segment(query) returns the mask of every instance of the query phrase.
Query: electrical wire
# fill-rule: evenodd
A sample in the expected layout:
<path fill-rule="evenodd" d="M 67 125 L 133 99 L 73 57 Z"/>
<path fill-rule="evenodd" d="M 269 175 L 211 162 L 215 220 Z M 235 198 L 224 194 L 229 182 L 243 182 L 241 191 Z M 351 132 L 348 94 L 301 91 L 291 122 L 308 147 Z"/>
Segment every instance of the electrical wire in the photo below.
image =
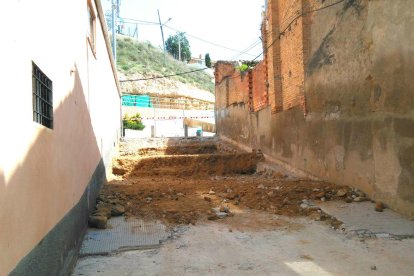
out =
<path fill-rule="evenodd" d="M 252 44 L 248 46 L 248 47 L 238 54 L 237 54 L 234 56 L 230 58 L 230 60 L 234 60 L 237 59 L 237 58 L 251 50 L 261 43 L 262 42 L 260 39 L 258 40 Z"/>
<path fill-rule="evenodd" d="M 241 51 L 224 46 L 204 39 L 190 34 L 186 33 L 187 36 L 215 46 L 218 47 L 222 48 L 235 52 L 239 54 L 244 54 L 252 56 L 256 56 L 253 54 L 247 53 L 247 51 L 245 50 Z M 141 20 L 129 18 L 123 18 L 125 17 L 121 18 L 126 23 L 144 25 L 149 25 L 158 26 L 159 24 L 158 22 L 154 22 Z M 183 32 L 182 31 L 172 27 L 165 24 L 162 24 L 163 26 L 175 31 L 179 32 Z"/>
<path fill-rule="evenodd" d="M 122 20 L 133 21 L 134 23 L 137 22 L 142 24 L 153 25 L 159 25 L 159 23 L 155 22 L 148 21 L 135 19 L 127 18 L 123 17 L 121 18 Z"/>
<path fill-rule="evenodd" d="M 291 20 L 288 25 L 284 28 L 282 32 L 279 32 L 279 34 L 276 39 L 274 39 L 270 45 L 266 47 L 265 51 L 262 52 L 251 61 L 253 61 L 257 60 L 260 56 L 264 54 L 264 52 L 268 50 L 277 40 L 280 40 L 280 36 L 284 34 L 288 28 L 292 25 L 294 21 L 301 17 L 305 15 L 323 10 L 339 4 L 348 0 L 340 0 L 336 2 L 322 7 L 317 9 L 311 10 L 304 12 L 300 13 Z M 223 78 L 223 80 L 227 78 L 233 79 L 238 77 L 242 75 L 240 73 L 234 76 L 229 75 L 229 76 Z M 273 31 L 272 29 L 267 35 L 270 35 Z M 296 13 L 300 12 L 299 9 Z M 283 21 L 281 25 L 284 23 Z"/>
<path fill-rule="evenodd" d="M 186 32 L 184 33 L 189 37 L 191 37 L 195 39 L 215 46 L 218 47 L 232 51 L 237 53 L 241 53 L 243 51 L 241 51 L 224 46 L 213 42 L 208 41 L 204 39 L 190 34 Z M 182 32 L 182 31 L 167 25 L 164 25 L 164 27 L 166 27 L 170 29 L 178 32 Z M 251 56 L 253 56 L 255 55 L 248 53 L 244 53 Z"/>
<path fill-rule="evenodd" d="M 303 16 L 315 12 L 320 11 L 339 4 L 347 0 L 340 0 L 336 2 L 320 8 L 301 13 L 294 17 L 286 27 L 281 31 L 276 39 L 274 39 L 270 45 L 266 47 L 266 51 L 278 40 L 280 40 L 280 36 L 284 34 L 287 29 L 292 25 L 294 21 Z M 158 79 L 167 78 L 175 76 L 183 75 L 205 70 L 209 68 L 200 69 L 184 72 L 168 75 L 140 79 L 120 80 L 121 83 L 124 82 L 140 81 Z M 240 51 L 223 46 L 203 39 L 186 33 L 188 36 L 219 47 L 240 53 L 243 53 L 243 51 Z M 167 25 L 162 25 L 170 29 L 180 32 L 180 30 L 174 28 Z M 265 52 L 262 52 L 251 61 L 257 60 Z M 143 21 L 141 22 L 147 23 L 159 24 L 155 22 Z M 230 77 L 235 78 L 241 75 L 240 73 L 238 76 Z M 244 53 L 245 54 L 253 56 L 252 54 Z M 135 20 L 140 21 L 142 20 Z M 130 20 L 132 19 L 127 19 Z"/>
<path fill-rule="evenodd" d="M 286 31 L 293 23 L 295 21 L 299 18 L 305 15 L 315 12 L 320 11 L 325 9 L 339 4 L 347 0 L 340 0 L 336 2 L 323 7 L 305 12 L 299 14 L 291 20 L 289 24 L 280 32 L 279 33 L 278 37 L 274 40 L 272 42 L 266 49 L 267 50 L 278 40 L 280 40 L 280 36 L 284 34 Z M 253 61 L 254 61 L 260 57 L 262 54 L 263 56 L 264 51 L 261 53 L 252 60 Z"/>
<path fill-rule="evenodd" d="M 199 69 L 185 72 L 177 73 L 169 75 L 167 75 L 152 77 L 148 78 L 134 79 L 120 80 L 119 82 L 123 83 L 124 82 L 142 81 L 149 80 L 158 79 L 167 78 L 175 76 L 183 75 L 192 73 L 202 71 L 209 69 L 210 68 L 201 68 L 203 69 Z"/>

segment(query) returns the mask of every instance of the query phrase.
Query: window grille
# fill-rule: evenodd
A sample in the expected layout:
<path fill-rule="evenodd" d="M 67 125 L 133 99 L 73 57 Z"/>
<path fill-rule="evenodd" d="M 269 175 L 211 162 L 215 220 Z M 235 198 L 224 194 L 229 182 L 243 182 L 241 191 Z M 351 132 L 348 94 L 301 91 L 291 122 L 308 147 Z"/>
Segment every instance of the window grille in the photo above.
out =
<path fill-rule="evenodd" d="M 53 129 L 53 100 L 52 93 L 53 91 L 52 82 L 39 68 L 35 63 L 32 63 L 32 81 L 33 103 L 33 121 L 34 121 L 48 128 Z"/>

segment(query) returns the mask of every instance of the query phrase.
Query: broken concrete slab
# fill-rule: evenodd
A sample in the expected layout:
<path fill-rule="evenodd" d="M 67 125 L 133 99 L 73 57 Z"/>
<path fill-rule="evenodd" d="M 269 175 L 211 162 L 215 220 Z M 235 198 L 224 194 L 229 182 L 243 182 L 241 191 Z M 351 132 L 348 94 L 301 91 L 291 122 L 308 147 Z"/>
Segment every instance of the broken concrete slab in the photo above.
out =
<path fill-rule="evenodd" d="M 384 209 L 383 212 L 375 212 L 375 203 L 369 202 L 350 203 L 348 204 L 336 201 L 330 201 L 328 202 L 317 202 L 316 204 L 325 212 L 335 217 L 344 223 L 343 227 L 347 233 L 352 233 L 353 232 L 359 235 L 362 234 L 379 238 L 403 238 L 414 237 L 414 221 L 405 218 L 390 209 Z"/>
<path fill-rule="evenodd" d="M 108 220 L 108 229 L 103 230 L 99 229 L 88 229 L 83 242 L 80 252 L 80 257 L 94 255 L 106 255 L 122 251 L 137 249 L 154 248 L 160 246 L 161 242 L 167 239 L 169 235 L 164 225 L 155 221 L 150 222 L 134 219 L 125 220 L 124 217 L 118 217 Z"/>

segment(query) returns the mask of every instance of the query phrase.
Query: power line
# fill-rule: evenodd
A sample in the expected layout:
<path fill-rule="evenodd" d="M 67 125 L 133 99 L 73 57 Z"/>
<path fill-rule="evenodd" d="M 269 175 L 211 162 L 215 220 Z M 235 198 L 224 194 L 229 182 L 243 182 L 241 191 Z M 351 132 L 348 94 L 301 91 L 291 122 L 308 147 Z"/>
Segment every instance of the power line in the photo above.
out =
<path fill-rule="evenodd" d="M 186 32 L 185 32 L 187 36 L 188 36 L 206 43 L 213 45 L 217 47 L 223 48 L 237 53 L 241 53 L 243 51 L 241 51 L 224 46 L 213 42 L 208 41 L 204 39 L 190 34 Z M 182 32 L 182 31 L 175 28 L 171 27 L 167 25 L 163 25 L 166 27 L 170 29 L 178 32 Z M 251 56 L 255 56 L 253 54 L 245 53 L 246 54 Z"/>
<path fill-rule="evenodd" d="M 157 25 L 145 23 L 137 21 L 131 21 L 127 19 L 126 20 L 122 19 L 123 20 L 119 23 L 132 24 L 136 25 L 134 24 L 145 26 L 155 26 Z"/>
<path fill-rule="evenodd" d="M 303 16 L 311 13 L 320 11 L 331 7 L 339 4 L 346 1 L 347 0 L 341 0 L 336 2 L 317 9 L 306 11 L 308 12 L 303 12 L 299 14 L 295 17 L 290 22 L 284 29 L 281 33 L 280 31 L 279 34 L 277 38 L 273 40 L 271 44 L 270 45 L 266 47 L 265 51 L 269 49 L 277 40 L 280 40 L 280 36 L 285 33 L 286 30 L 291 26 L 294 21 Z M 241 76 L 241 73 L 234 76 L 229 75 L 229 76 L 226 77 L 232 79 Z M 263 56 L 264 51 L 261 53 L 252 60 L 253 61 L 254 61 L 260 57 L 262 54 Z M 270 35 L 273 31 L 274 30 L 270 31 L 268 35 Z M 299 10 L 296 12 L 300 12 Z M 284 23 L 283 21 L 282 24 Z"/>
<path fill-rule="evenodd" d="M 149 78 L 135 79 L 120 80 L 121 83 L 124 82 L 143 81 L 146 80 L 160 79 L 165 78 L 182 75 L 188 74 L 196 72 L 203 71 L 208 69 L 210 68 L 202 68 L 204 69 L 199 69 L 190 71 L 177 73 L 169 75 L 158 76 Z"/>
<path fill-rule="evenodd" d="M 278 40 L 280 40 L 280 36 L 284 34 L 287 29 L 291 26 L 294 21 L 303 16 L 314 12 L 320 11 L 327 8 L 334 6 L 343 2 L 347 0 L 341 0 L 336 2 L 320 8 L 301 13 L 295 17 L 290 22 L 283 30 L 284 31 L 279 32 L 279 33 L 278 37 L 274 40 L 272 42 L 266 49 L 267 50 Z M 261 56 L 264 52 L 261 53 L 252 60 L 254 61 Z"/>
<path fill-rule="evenodd" d="M 246 53 L 257 46 L 257 45 L 261 43 L 262 42 L 260 39 L 256 41 L 252 44 L 248 46 L 248 47 L 238 54 L 237 54 L 230 58 L 230 60 L 233 60 Z"/>
<path fill-rule="evenodd" d="M 246 50 L 241 51 L 224 46 L 204 39 L 187 33 L 188 32 L 185 32 L 187 36 L 188 36 L 206 43 L 235 52 L 239 54 L 241 53 L 246 55 L 255 56 L 254 54 L 247 53 Z M 121 19 L 125 20 L 130 21 L 125 23 L 138 23 L 141 25 L 152 25 L 156 26 L 157 24 L 159 27 L 159 23 L 150 21 L 141 20 L 129 18 L 124 18 L 124 17 Z M 167 25 L 165 23 L 161 25 L 170 29 L 178 32 L 182 32 L 182 31 Z"/>
<path fill-rule="evenodd" d="M 137 22 L 142 24 L 153 25 L 159 25 L 159 23 L 155 22 L 148 21 L 135 19 L 128 18 L 122 17 L 123 20 L 133 21 L 135 23 Z"/>

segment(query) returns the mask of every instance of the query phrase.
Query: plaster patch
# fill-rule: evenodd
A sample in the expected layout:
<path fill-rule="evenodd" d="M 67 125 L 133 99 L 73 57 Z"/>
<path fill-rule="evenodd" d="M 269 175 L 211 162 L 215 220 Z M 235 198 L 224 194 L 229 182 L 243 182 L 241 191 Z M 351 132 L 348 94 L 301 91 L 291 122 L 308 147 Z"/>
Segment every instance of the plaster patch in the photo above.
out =
<path fill-rule="evenodd" d="M 384 151 L 379 140 L 374 138 L 374 142 L 373 146 L 374 150 L 375 174 L 375 185 L 382 193 L 386 193 L 392 196 L 396 196 L 399 181 L 398 178 L 401 173 L 402 169 L 396 154 L 393 146 L 391 143 L 387 143 L 387 149 L 388 150 Z"/>

